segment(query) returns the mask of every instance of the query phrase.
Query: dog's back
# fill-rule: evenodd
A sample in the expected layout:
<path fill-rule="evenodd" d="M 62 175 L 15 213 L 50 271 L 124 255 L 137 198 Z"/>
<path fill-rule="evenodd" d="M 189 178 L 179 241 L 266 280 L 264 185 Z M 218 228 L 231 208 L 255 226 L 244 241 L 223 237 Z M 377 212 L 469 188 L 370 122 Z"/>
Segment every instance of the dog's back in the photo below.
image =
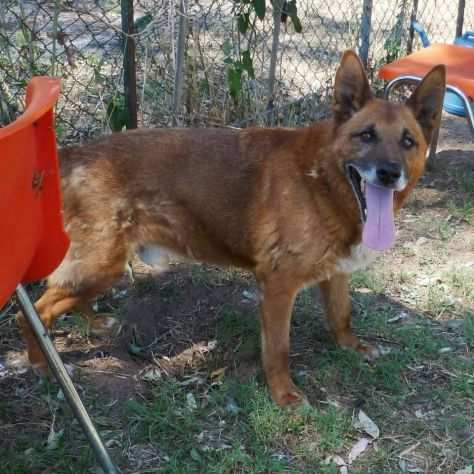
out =
<path fill-rule="evenodd" d="M 136 251 L 139 247 L 150 244 L 162 245 L 174 252 L 195 259 L 250 268 L 254 266 L 256 229 L 268 215 L 293 204 L 301 208 L 303 203 L 297 201 L 298 194 L 305 190 L 289 189 L 299 175 L 297 161 L 294 156 L 305 137 L 300 131 L 277 129 L 251 129 L 242 131 L 227 129 L 154 129 L 130 131 L 105 137 L 85 145 L 66 148 L 60 151 L 64 204 L 64 217 L 67 229 L 72 241 L 88 241 L 91 253 L 93 246 L 104 248 L 108 240 L 116 256 L 118 248 L 123 248 L 122 254 Z M 281 186 L 288 188 L 282 203 L 276 202 L 282 199 Z M 327 136 L 327 126 L 322 126 L 320 136 Z M 64 275 L 61 267 L 56 274 Z"/>

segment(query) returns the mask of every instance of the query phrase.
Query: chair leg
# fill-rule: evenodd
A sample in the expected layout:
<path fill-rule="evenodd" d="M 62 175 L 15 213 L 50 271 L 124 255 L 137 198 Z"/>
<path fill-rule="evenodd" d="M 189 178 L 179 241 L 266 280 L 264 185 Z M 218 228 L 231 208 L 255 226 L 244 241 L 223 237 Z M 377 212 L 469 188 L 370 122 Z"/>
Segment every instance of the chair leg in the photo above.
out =
<path fill-rule="evenodd" d="M 402 76 L 400 76 L 390 81 L 385 88 L 384 93 L 384 98 L 389 101 L 389 96 L 392 89 L 401 85 L 404 83 L 411 84 L 416 83 L 414 84 L 420 83 L 422 79 L 416 76 L 406 75 Z"/>
<path fill-rule="evenodd" d="M 468 122 L 473 139 L 474 139 L 474 112 L 473 108 L 469 99 L 460 89 L 454 86 L 448 85 L 445 87 L 451 92 L 455 93 L 462 101 L 464 105 L 466 116 Z"/>
<path fill-rule="evenodd" d="M 67 372 L 48 335 L 34 306 L 29 298 L 25 289 L 21 284 L 17 286 L 16 293 L 19 304 L 27 321 L 28 321 L 41 349 L 47 360 L 49 367 L 60 386 L 76 418 L 79 422 L 94 452 L 99 463 L 106 474 L 120 474 L 118 468 L 114 465 L 79 396 Z"/>

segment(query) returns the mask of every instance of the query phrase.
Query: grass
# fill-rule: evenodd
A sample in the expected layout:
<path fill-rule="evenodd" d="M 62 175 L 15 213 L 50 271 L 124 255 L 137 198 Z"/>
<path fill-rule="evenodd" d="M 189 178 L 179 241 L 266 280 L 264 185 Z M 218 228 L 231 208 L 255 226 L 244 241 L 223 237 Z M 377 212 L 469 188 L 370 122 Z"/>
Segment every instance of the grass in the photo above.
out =
<path fill-rule="evenodd" d="M 450 176 L 455 179 L 457 188 L 457 196 L 454 198 L 449 200 L 447 207 L 451 214 L 458 218 L 466 221 L 470 225 L 474 225 L 474 170 L 470 169 L 464 169 L 462 170 L 456 170 L 449 173 Z"/>
<path fill-rule="evenodd" d="M 466 439 L 466 432 L 472 428 L 472 401 L 474 397 L 474 381 L 468 348 L 474 343 L 474 314 L 469 314 L 453 334 L 448 334 L 422 317 L 406 309 L 407 318 L 395 320 L 402 310 L 398 304 L 377 292 L 385 285 L 412 281 L 413 275 L 393 271 L 384 283 L 378 271 L 356 274 L 352 282 L 354 288 L 371 288 L 370 292 L 353 292 L 355 330 L 365 340 L 385 347 L 385 354 L 374 364 L 365 363 L 356 352 L 336 348 L 327 338 L 321 340 L 322 323 L 311 314 L 314 303 L 313 293 L 307 290 L 298 298 L 295 310 L 295 337 L 312 343 L 314 347 L 293 359 L 293 373 L 313 406 L 281 410 L 271 402 L 259 371 L 245 372 L 244 367 L 259 364 L 259 323 L 255 316 L 256 302 L 246 310 L 230 311 L 224 305 L 215 327 L 217 352 L 209 355 L 199 366 L 149 382 L 142 396 L 129 397 L 123 404 L 120 417 L 115 419 L 97 394 L 88 394 L 88 404 L 105 437 L 121 447 L 113 452 L 124 468 L 131 461 L 136 472 L 191 473 L 338 473 L 339 469 L 332 460 L 337 456 L 346 460 L 351 447 L 364 434 L 353 425 L 352 418 L 361 407 L 378 424 L 382 438 L 351 465 L 351 474 L 400 472 L 401 453 L 415 445 L 403 461 L 411 469 L 444 464 L 453 473 L 474 457 L 474 450 Z M 65 429 L 56 446 L 48 448 L 46 429 L 40 441 L 30 443 L 28 438 L 0 451 L 8 470 L 17 474 L 53 466 L 56 473 L 87 472 L 94 461 L 77 425 L 69 423 L 70 415 L 64 404 L 56 399 L 57 389 L 53 385 L 43 386 L 39 399 L 48 401 L 50 413 L 55 413 L 55 430 Z M 221 287 L 224 277 L 213 276 L 205 282 L 206 273 L 199 273 L 200 284 Z M 465 291 L 465 281 L 458 273 L 449 272 L 453 286 Z M 227 367 L 217 379 L 212 374 L 216 367 Z M 155 283 L 145 282 L 158 291 L 163 290 Z M 444 451 L 436 448 L 442 439 Z M 452 349 L 448 354 L 441 350 L 447 347 Z M 8 410 L 0 407 L 0 415 Z"/>
<path fill-rule="evenodd" d="M 355 301 L 364 305 L 363 316 L 355 319 L 357 333 L 385 340 L 393 349 L 374 364 L 366 364 L 356 353 L 330 346 L 322 352 L 318 351 L 304 362 L 305 370 L 296 373 L 298 382 L 309 396 L 313 406 L 296 410 L 280 410 L 271 403 L 261 380 L 253 378 L 242 380 L 233 375 L 227 376 L 218 385 L 208 382 L 183 389 L 180 380 L 172 379 L 159 383 L 147 401 L 129 404 L 130 420 L 136 443 L 157 443 L 166 453 L 160 472 L 201 472 L 205 465 L 206 472 L 306 472 L 337 473 L 339 468 L 326 459 L 338 455 L 345 456 L 354 442 L 360 435 L 351 423 L 354 407 L 362 405 L 379 426 L 387 438 L 380 441 L 377 451 L 371 449 L 361 462 L 352 466 L 353 472 L 360 473 L 399 472 L 398 455 L 414 440 L 426 440 L 426 452 L 418 452 L 410 458 L 412 468 L 429 459 L 440 462 L 444 458 L 435 448 L 437 436 L 464 429 L 469 425 L 458 412 L 470 413 L 470 409 L 461 402 L 473 399 L 474 380 L 468 373 L 468 366 L 445 356 L 441 349 L 452 343 L 424 323 L 422 318 L 412 314 L 409 322 L 398 324 L 387 323 L 400 311 L 392 303 L 377 303 L 377 295 L 356 294 Z M 258 342 L 258 324 L 255 318 L 235 313 L 224 313 L 217 327 L 218 340 L 237 348 L 239 339 L 246 339 L 251 347 Z M 417 411 L 417 407 L 426 407 L 426 398 L 434 408 L 449 412 L 447 419 L 424 419 L 424 413 L 407 417 L 406 410 Z M 474 454 L 468 447 L 458 445 L 454 438 L 447 441 L 449 448 L 458 454 L 456 460 L 445 461 L 456 467 L 461 460 Z M 474 335 L 474 319 L 466 318 L 462 331 L 467 340 Z M 451 373 L 453 378 L 445 380 L 434 389 L 430 384 L 444 371 Z M 301 299 L 296 311 L 305 313 L 312 300 L 309 294 Z M 377 287 L 377 279 L 358 274 L 355 285 L 370 283 Z M 245 350 L 236 349 L 234 355 L 238 361 L 246 358 Z M 393 434 L 399 441 L 395 444 L 389 439 Z M 185 464 L 187 471 L 179 470 Z M 190 399 L 197 402 L 190 405 Z"/>
<path fill-rule="evenodd" d="M 470 349 L 474 349 L 474 312 L 471 313 L 466 315 L 463 322 L 463 331 L 465 340 Z"/>
<path fill-rule="evenodd" d="M 372 270 L 366 271 L 360 271 L 354 272 L 351 276 L 351 286 L 354 288 L 366 288 L 373 291 L 377 293 L 381 293 L 385 288 L 386 282 L 384 275 Z"/>
<path fill-rule="evenodd" d="M 347 410 L 330 407 L 324 411 L 308 407 L 302 407 L 296 410 L 281 410 L 270 401 L 264 388 L 254 378 L 244 383 L 231 378 L 217 387 L 202 386 L 186 393 L 175 379 L 168 381 L 153 390 L 151 398 L 147 403 L 129 403 L 129 418 L 136 440 L 141 443 L 158 443 L 163 450 L 165 462 L 159 472 L 200 472 L 205 466 L 206 472 L 288 472 L 291 463 L 308 463 L 312 466 L 322 466 L 325 451 L 335 452 L 343 446 L 345 438 L 351 431 L 350 415 Z M 189 401 L 191 392 L 197 403 L 190 408 Z M 179 466 L 186 466 L 185 471 L 180 471 Z"/>

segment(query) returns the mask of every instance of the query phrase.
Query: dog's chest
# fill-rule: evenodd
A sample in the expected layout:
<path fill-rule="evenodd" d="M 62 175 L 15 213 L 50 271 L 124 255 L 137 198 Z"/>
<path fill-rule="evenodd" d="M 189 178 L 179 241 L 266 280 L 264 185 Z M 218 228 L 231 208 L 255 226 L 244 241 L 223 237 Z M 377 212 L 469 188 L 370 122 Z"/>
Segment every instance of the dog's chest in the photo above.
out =
<path fill-rule="evenodd" d="M 377 252 L 368 248 L 363 244 L 360 244 L 351 246 L 351 253 L 349 257 L 341 258 L 336 262 L 336 268 L 338 272 L 347 273 L 351 273 L 358 270 L 365 268 L 373 262 L 377 256 Z"/>

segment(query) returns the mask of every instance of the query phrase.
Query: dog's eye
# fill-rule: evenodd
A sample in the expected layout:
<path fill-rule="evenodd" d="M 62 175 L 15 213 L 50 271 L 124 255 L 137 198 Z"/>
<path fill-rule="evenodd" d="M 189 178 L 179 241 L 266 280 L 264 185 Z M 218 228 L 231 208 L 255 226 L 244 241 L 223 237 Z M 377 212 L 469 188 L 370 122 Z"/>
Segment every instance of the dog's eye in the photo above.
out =
<path fill-rule="evenodd" d="M 376 141 L 377 137 L 375 132 L 373 129 L 369 129 L 360 133 L 359 136 L 362 142 L 365 143 L 372 143 Z"/>
<path fill-rule="evenodd" d="M 404 135 L 402 139 L 402 144 L 405 149 L 410 149 L 415 145 L 415 141 L 407 134 L 404 134 Z"/>

